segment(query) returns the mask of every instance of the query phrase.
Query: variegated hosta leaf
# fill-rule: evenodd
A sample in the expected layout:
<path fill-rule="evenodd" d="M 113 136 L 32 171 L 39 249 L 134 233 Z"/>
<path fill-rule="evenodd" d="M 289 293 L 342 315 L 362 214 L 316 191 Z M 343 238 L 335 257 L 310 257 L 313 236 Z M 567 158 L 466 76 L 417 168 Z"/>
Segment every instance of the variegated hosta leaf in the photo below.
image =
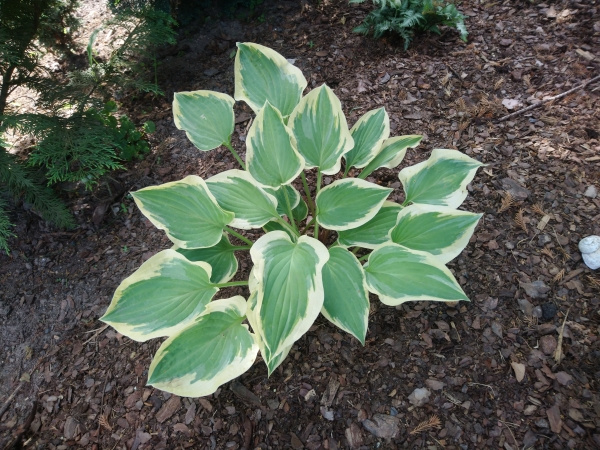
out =
<path fill-rule="evenodd" d="M 467 185 L 472 181 L 478 168 L 484 165 L 478 161 L 456 150 L 434 149 L 429 159 L 418 164 L 402 169 L 399 174 L 399 178 L 403 186 L 406 196 L 406 203 L 430 204 L 458 208 L 467 196 Z"/>
<path fill-rule="evenodd" d="M 206 180 L 206 184 L 223 210 L 234 212 L 235 218 L 229 225 L 236 228 L 243 229 L 260 228 L 269 221 L 278 218 L 276 198 L 263 190 L 249 172 L 233 169 L 218 174 Z"/>
<path fill-rule="evenodd" d="M 428 253 L 409 249 L 393 243 L 388 243 L 376 248 L 369 256 L 368 263 L 363 266 L 369 291 L 379 296 L 380 300 L 386 305 L 395 306 L 407 301 L 431 300 L 436 301 L 450 301 L 469 300 L 448 268 L 438 261 L 436 257 Z"/>
<path fill-rule="evenodd" d="M 386 201 L 381 208 L 373 218 L 359 227 L 342 231 L 338 231 L 338 240 L 339 244 L 345 247 L 357 246 L 365 248 L 372 249 L 381 244 L 389 241 L 389 235 L 390 231 L 396 224 L 398 214 L 402 208 L 399 204 L 392 202 Z"/>
<path fill-rule="evenodd" d="M 317 222 L 326 228 L 341 231 L 358 227 L 372 219 L 377 213 L 393 189 L 382 187 L 364 180 L 352 178 L 345 178 L 334 182 L 320 191 L 316 198 L 317 212 Z"/>
<path fill-rule="evenodd" d="M 420 135 L 408 135 L 404 136 L 399 136 L 390 138 L 384 141 L 379 151 L 373 160 L 372 159 L 361 172 L 359 178 L 365 179 L 369 175 L 375 170 L 383 167 L 392 169 L 396 167 L 401 163 L 405 156 L 407 148 L 413 148 L 419 145 L 422 138 Z"/>
<path fill-rule="evenodd" d="M 364 345 L 368 322 L 369 306 L 368 292 L 365 279 L 365 274 L 359 261 L 352 253 L 341 247 L 334 247 L 329 250 L 330 257 L 323 269 L 324 302 L 322 312 L 325 317 L 335 325 L 353 335 Z"/>
<path fill-rule="evenodd" d="M 268 233 L 268 232 L 275 231 L 282 231 L 289 235 L 291 239 L 295 239 L 295 236 L 292 235 L 291 232 L 278 222 L 272 221 L 270 222 L 269 222 L 263 226 L 263 230 Z"/>
<path fill-rule="evenodd" d="M 255 274 L 255 266 L 253 266 L 250 271 L 249 273 L 248 280 L 248 288 L 251 293 L 255 293 L 257 289 L 258 285 L 258 280 Z M 256 298 L 256 297 L 251 295 L 249 298 L 249 304 L 248 311 L 249 311 L 254 307 L 251 305 L 255 304 Z"/>
<path fill-rule="evenodd" d="M 254 266 L 254 275 L 257 281 L 254 302 L 250 301 L 248 315 L 252 317 L 251 324 L 254 331 L 265 344 L 261 350 L 270 374 L 276 368 L 275 362 L 281 362 L 277 355 L 290 346 L 310 328 L 322 308 L 323 300 L 322 268 L 329 258 L 327 248 L 317 240 L 308 236 L 302 236 L 294 244 L 287 234 L 281 231 L 273 231 L 259 238 L 251 248 L 250 253 Z"/>
<path fill-rule="evenodd" d="M 171 182 L 156 186 L 147 187 L 131 194 L 141 212 L 159 229 L 164 230 L 171 241 L 181 248 L 199 248 L 212 247 L 220 241 L 223 228 L 234 219 L 234 214 L 223 210 L 200 177 L 192 175 L 179 181 Z"/>
<path fill-rule="evenodd" d="M 299 203 L 292 211 L 294 218 L 297 222 L 304 220 L 307 217 L 308 213 L 308 207 L 306 203 L 302 198 Z"/>
<path fill-rule="evenodd" d="M 218 290 L 210 281 L 211 266 L 204 262 L 191 262 L 174 250 L 168 249 L 160 252 L 149 259 L 135 272 L 119 285 L 107 310 L 101 320 L 115 328 L 119 332 L 138 342 L 162 336 L 169 336 L 188 325 L 193 318 L 201 313 Z"/>
<path fill-rule="evenodd" d="M 346 173 L 353 166 L 359 168 L 365 167 L 376 155 L 384 141 L 389 137 L 390 129 L 389 116 L 383 107 L 368 112 L 362 116 L 350 130 L 354 143 L 354 147 L 343 156 L 346 162 Z"/>
<path fill-rule="evenodd" d="M 323 173 L 331 175 L 339 172 L 342 155 L 350 150 L 354 144 L 339 100 L 328 86 L 322 85 L 302 98 L 292 113 L 289 119 L 289 124 L 296 138 L 298 151 L 306 159 L 306 168 L 318 167 Z"/>
<path fill-rule="evenodd" d="M 302 92 L 307 87 L 307 82 L 300 70 L 288 62 L 282 55 L 271 49 L 258 44 L 250 43 L 237 43 L 238 50 L 236 55 L 234 68 L 235 74 L 235 90 L 234 95 L 235 99 L 245 101 L 257 115 L 267 101 L 280 111 L 285 116 L 289 116 L 300 100 Z"/>
<path fill-rule="evenodd" d="M 254 334 L 255 337 L 264 360 L 266 361 L 265 355 L 268 355 L 269 363 L 268 367 L 273 367 L 273 370 L 279 366 L 284 361 L 292 347 L 293 343 L 282 349 L 279 353 L 272 355 L 268 347 L 266 347 L 265 343 L 258 334 Z M 253 275 L 253 270 L 250 271 L 249 286 L 251 294 L 248 301 L 247 318 L 253 330 L 258 329 L 259 325 L 257 324 L 256 317 L 254 313 L 256 309 L 257 290 L 258 282 Z M 269 375 L 273 372 L 269 369 Z"/>
<path fill-rule="evenodd" d="M 190 261 L 203 261 L 209 264 L 212 269 L 212 274 L 210 278 L 211 282 L 217 284 L 229 281 L 235 274 L 238 268 L 238 263 L 234 253 L 238 248 L 232 245 L 224 233 L 222 237 L 217 245 L 208 248 L 190 249 L 182 249 L 175 246 L 173 249 L 184 256 Z"/>
<path fill-rule="evenodd" d="M 234 114 L 233 107 L 235 100 L 228 95 L 212 91 L 199 90 L 190 92 L 181 92 L 175 93 L 173 104 L 174 121 L 177 128 L 186 131 L 187 138 L 199 149 L 205 151 L 211 150 L 229 142 L 234 129 Z"/>
<path fill-rule="evenodd" d="M 157 351 L 149 370 L 148 383 L 159 389 L 181 396 L 192 397 L 200 397 L 212 394 L 223 384 L 241 375 L 251 367 L 257 356 L 258 348 L 254 335 L 250 333 L 247 326 L 241 323 L 244 319 L 246 308 L 246 301 L 241 295 L 226 299 L 217 300 L 209 304 L 204 312 L 194 320 L 192 324 L 166 340 Z"/>
<path fill-rule="evenodd" d="M 263 185 L 269 186 L 277 189 L 282 185 L 288 184 L 298 176 L 304 167 L 304 160 L 296 149 L 296 141 L 290 129 L 285 125 L 281 114 L 277 109 L 267 102 L 258 114 L 248 133 L 247 140 L 247 169 L 256 180 Z"/>
<path fill-rule="evenodd" d="M 482 215 L 439 206 L 413 204 L 405 208 L 398 214 L 397 223 L 391 231 L 390 236 L 391 241 L 411 249 L 429 252 L 437 257 L 438 261 L 445 264 L 459 255 L 468 243 L 478 222 Z"/>
<path fill-rule="evenodd" d="M 281 216 L 287 215 L 286 201 L 284 191 L 287 192 L 288 197 L 294 218 L 297 222 L 303 220 L 307 217 L 308 211 L 307 205 L 301 197 L 300 193 L 291 185 L 285 185 L 276 190 L 272 188 L 264 188 L 265 191 L 275 196 L 278 202 L 277 209 L 278 214 Z M 279 224 L 277 228 L 273 229 L 284 229 Z"/>
<path fill-rule="evenodd" d="M 264 188 L 265 192 L 269 193 L 277 199 L 277 211 L 280 216 L 286 215 L 286 204 L 285 193 L 286 191 L 290 204 L 291 208 L 295 208 L 299 204 L 301 197 L 300 193 L 291 185 L 285 185 L 277 189 L 266 187 Z"/>

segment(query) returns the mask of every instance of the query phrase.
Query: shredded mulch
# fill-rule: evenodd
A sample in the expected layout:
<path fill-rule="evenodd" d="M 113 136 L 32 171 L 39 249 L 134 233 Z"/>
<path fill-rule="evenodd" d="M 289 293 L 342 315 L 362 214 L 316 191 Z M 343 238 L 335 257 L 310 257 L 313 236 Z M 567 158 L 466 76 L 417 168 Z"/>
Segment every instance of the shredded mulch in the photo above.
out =
<path fill-rule="evenodd" d="M 576 245 L 583 236 L 600 235 L 600 82 L 590 83 L 568 95 L 500 122 L 506 115 L 578 86 L 600 74 L 600 2 L 594 0 L 525 1 L 521 0 L 458 2 L 467 19 L 469 43 L 463 43 L 452 29 L 439 36 L 418 36 L 407 53 L 396 36 L 377 40 L 351 33 L 373 5 L 349 5 L 346 0 L 265 2 L 257 19 L 213 21 L 187 28 L 176 47 L 162 53 L 158 75 L 165 97 L 125 97 L 122 104 L 137 121 L 156 121 L 151 156 L 104 180 L 93 193 L 65 193 L 80 226 L 68 232 L 51 229 L 32 212 L 18 209 L 13 218 L 17 226 L 10 256 L 0 255 L 0 448 L 81 449 L 297 449 L 444 448 L 565 449 L 600 448 L 600 272 L 586 268 Z M 486 164 L 471 183 L 464 209 L 485 213 L 467 249 L 449 265 L 471 300 L 453 306 L 431 302 L 411 302 L 392 309 L 373 298 L 366 346 L 321 319 L 293 347 L 288 358 L 270 378 L 260 358 L 246 374 L 206 398 L 182 398 L 145 386 L 150 360 L 161 342 L 136 343 L 98 322 L 119 283 L 154 253 L 169 246 L 168 240 L 141 215 L 126 192 L 196 174 L 206 178 L 236 165 L 226 149 L 200 153 L 173 124 L 170 106 L 174 92 L 205 88 L 233 94 L 233 59 L 236 41 L 252 41 L 274 48 L 301 68 L 312 88 L 327 82 L 340 98 L 350 126 L 368 110 L 385 105 L 391 119 L 392 135 L 424 134 L 423 145 L 408 152 L 403 167 L 426 159 L 433 148 L 456 148 Z M 251 117 L 249 108 L 237 104 L 234 146 L 242 152 Z M 397 171 L 383 170 L 372 174 L 371 181 L 400 189 Z M 241 260 L 239 279 L 250 269 L 248 261 Z M 84 2 L 85 7 L 102 9 L 101 2 Z M 241 288 L 223 294 L 248 294 Z"/>

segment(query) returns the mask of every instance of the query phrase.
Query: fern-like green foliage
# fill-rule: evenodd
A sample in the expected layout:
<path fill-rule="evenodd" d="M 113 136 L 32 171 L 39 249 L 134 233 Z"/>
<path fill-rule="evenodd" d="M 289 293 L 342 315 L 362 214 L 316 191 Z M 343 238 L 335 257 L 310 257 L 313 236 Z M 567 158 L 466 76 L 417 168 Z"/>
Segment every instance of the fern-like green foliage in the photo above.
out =
<path fill-rule="evenodd" d="M 11 231 L 12 225 L 8 217 L 8 204 L 4 198 L 0 197 L 0 250 L 4 250 L 8 255 L 9 251 L 8 242 L 9 238 L 13 237 L 15 235 Z"/>
<path fill-rule="evenodd" d="M 48 184 L 54 184 L 60 182 L 83 182 L 89 189 L 97 179 L 108 171 L 122 168 L 116 153 L 112 131 L 107 128 L 93 109 L 82 114 L 75 114 L 67 118 L 63 118 L 59 116 L 48 116 L 37 114 L 22 114 L 8 117 L 5 124 L 23 133 L 34 136 L 39 139 L 37 144 L 29 155 L 28 166 L 37 167 L 43 171 Z"/>
<path fill-rule="evenodd" d="M 4 195 L 10 195 L 16 200 L 21 200 L 27 204 L 43 218 L 62 228 L 71 228 L 75 226 L 74 219 L 66 206 L 56 195 L 52 189 L 46 186 L 44 179 L 38 171 L 27 167 L 12 154 L 7 151 L 4 147 L 0 147 L 0 248 L 8 251 L 7 241 L 11 234 L 7 211 L 7 204 L 4 200 Z"/>
<path fill-rule="evenodd" d="M 468 33 L 464 21 L 464 17 L 457 9 L 454 4 L 441 0 L 372 0 L 377 9 L 370 12 L 364 20 L 362 24 L 355 28 L 355 32 L 367 35 L 372 32 L 375 38 L 379 38 L 388 32 L 394 32 L 401 36 L 404 41 L 404 50 L 408 48 L 414 37 L 415 32 L 433 32 L 440 35 L 440 26 L 447 26 L 455 28 L 459 31 L 461 40 L 466 41 Z M 350 0 L 350 3 L 362 3 L 366 0 Z"/>
<path fill-rule="evenodd" d="M 99 31 L 92 33 L 88 47 L 88 68 L 70 72 L 67 83 L 55 78 L 41 63 L 41 56 L 49 50 L 55 52 L 67 49 L 69 38 L 76 23 L 73 12 L 78 0 L 0 0 L 0 197 L 9 195 L 28 204 L 45 219 L 60 227 L 74 226 L 73 219 L 65 206 L 48 186 L 62 181 L 83 182 L 89 189 L 105 172 L 120 168 L 122 161 L 138 157 L 149 149 L 144 137 L 150 130 L 149 126 L 140 132 L 126 116 L 115 117 L 114 111 L 104 112 L 106 101 L 118 93 L 123 96 L 134 91 L 160 93 L 156 80 L 148 81 L 148 73 L 156 70 L 155 51 L 159 46 L 175 42 L 174 21 L 168 14 L 150 9 L 124 11 L 102 26 L 119 32 L 125 39 L 116 41 L 108 55 L 101 58 L 95 52 L 95 38 Z M 35 138 L 35 146 L 16 157 L 8 152 L 1 138 L 10 129 Z M 37 113 L 23 113 L 17 109 L 17 102 L 9 103 L 9 96 L 15 89 L 25 87 L 37 94 Z M 10 231 L 6 201 L 0 204 L 0 248 L 6 250 Z"/>

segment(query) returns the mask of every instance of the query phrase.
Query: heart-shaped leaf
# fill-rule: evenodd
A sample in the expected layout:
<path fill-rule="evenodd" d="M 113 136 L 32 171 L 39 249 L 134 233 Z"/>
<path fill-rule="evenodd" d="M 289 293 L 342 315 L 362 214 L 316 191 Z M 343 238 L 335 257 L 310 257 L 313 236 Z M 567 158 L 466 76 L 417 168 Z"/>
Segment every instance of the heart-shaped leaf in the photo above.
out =
<path fill-rule="evenodd" d="M 148 384 L 179 396 L 200 397 L 214 393 L 219 386 L 239 376 L 251 367 L 257 356 L 258 348 L 254 335 L 250 333 L 247 326 L 241 323 L 244 319 L 247 304 L 243 297 L 237 296 L 231 298 L 214 301 L 208 305 L 204 313 L 197 317 L 191 325 L 172 336 L 161 345 L 156 354 L 149 369 Z"/>
<path fill-rule="evenodd" d="M 235 100 L 228 95 L 212 91 L 199 90 L 190 92 L 179 92 L 174 94 L 173 109 L 174 122 L 177 128 L 186 131 L 186 135 L 197 148 L 203 151 L 208 151 L 230 142 L 230 138 L 234 128 L 234 114 L 233 107 Z"/>
<path fill-rule="evenodd" d="M 370 249 L 373 249 L 379 245 L 389 241 L 390 230 L 396 225 L 398 213 L 403 209 L 398 203 L 386 201 L 381 208 L 373 218 L 364 224 L 358 227 L 342 231 L 338 231 L 338 240 L 339 244 L 345 247 L 357 246 Z"/>
<path fill-rule="evenodd" d="M 351 149 L 354 144 L 339 100 L 328 86 L 322 85 L 302 98 L 292 113 L 289 119 L 289 124 L 296 138 L 298 151 L 306 161 L 306 168 L 318 167 L 322 173 L 331 175 L 337 173 L 340 169 L 342 155 Z"/>
<path fill-rule="evenodd" d="M 215 197 L 219 206 L 225 210 L 233 212 L 236 218 L 228 225 L 236 228 L 247 229 L 260 228 L 269 221 L 278 218 L 277 207 L 277 199 L 262 189 L 249 172 L 235 169 L 222 172 L 206 180 L 207 185 L 210 191 Z"/>
<path fill-rule="evenodd" d="M 359 168 L 365 167 L 377 154 L 383 142 L 389 137 L 390 129 L 389 116 L 383 107 L 368 112 L 362 116 L 350 130 L 354 143 L 354 147 L 343 156 L 346 162 L 346 174 L 352 166 Z"/>
<path fill-rule="evenodd" d="M 354 255 L 342 247 L 334 247 L 329 250 L 330 257 L 323 269 L 324 302 L 322 311 L 323 315 L 335 325 L 353 335 L 364 345 L 368 322 L 369 306 L 368 292 L 364 272 L 360 263 Z"/>
<path fill-rule="evenodd" d="M 358 227 L 372 219 L 377 213 L 392 190 L 360 179 L 346 178 L 334 182 L 320 191 L 316 198 L 317 211 L 317 220 L 323 227 L 340 231 Z"/>
<path fill-rule="evenodd" d="M 223 210 L 200 177 L 191 175 L 179 181 L 166 183 L 161 185 L 148 187 L 132 193 L 133 198 L 141 212 L 158 228 L 164 230 L 171 241 L 181 248 L 201 248 L 212 247 L 220 241 L 224 227 L 234 219 L 234 214 Z"/>
<path fill-rule="evenodd" d="M 224 233 L 219 243 L 213 247 L 196 249 L 182 249 L 175 246 L 173 249 L 184 256 L 190 261 L 203 261 L 209 264 L 212 269 L 212 274 L 210 278 L 211 282 L 217 284 L 227 282 L 234 276 L 238 269 L 238 263 L 236 258 L 234 252 L 240 248 L 232 245 Z"/>
<path fill-rule="evenodd" d="M 406 196 L 405 202 L 446 206 L 453 208 L 458 208 L 467 196 L 467 185 L 472 181 L 478 168 L 485 165 L 456 150 L 434 149 L 429 159 L 418 164 L 403 169 L 399 174 L 399 178 L 403 186 Z"/>
<path fill-rule="evenodd" d="M 258 114 L 248 133 L 247 140 L 247 168 L 253 178 L 263 185 L 278 188 L 282 185 L 288 184 L 296 178 L 304 168 L 304 160 L 296 148 L 296 141 L 291 131 L 284 123 L 282 115 L 277 109 L 267 102 Z"/>
<path fill-rule="evenodd" d="M 189 324 L 191 320 L 203 311 L 218 290 L 210 281 L 211 266 L 204 262 L 191 262 L 174 250 L 168 249 L 158 253 L 145 262 L 139 269 L 121 283 L 115 293 L 109 307 L 101 320 L 109 324 L 121 333 L 137 341 L 145 341 L 153 338 L 172 335 Z"/>
<path fill-rule="evenodd" d="M 450 271 L 431 254 L 409 249 L 393 243 L 388 243 L 376 248 L 370 255 L 367 263 L 363 266 L 369 291 L 379 296 L 380 300 L 386 305 L 395 306 L 407 301 L 429 300 L 440 301 L 450 301 L 469 300 Z"/>
<path fill-rule="evenodd" d="M 281 231 L 272 231 L 258 239 L 251 249 L 250 254 L 254 264 L 253 275 L 257 281 L 253 282 L 255 298 L 250 300 L 248 316 L 253 330 L 260 337 L 261 352 L 271 374 L 276 367 L 277 355 L 288 348 L 308 330 L 322 309 L 324 297 L 322 279 L 322 269 L 329 257 L 328 249 L 317 240 L 308 236 L 302 236 L 294 243 L 287 234 Z"/>
<path fill-rule="evenodd" d="M 407 149 L 418 146 L 423 136 L 415 135 L 403 136 L 393 137 L 385 140 L 377 154 L 364 168 L 358 177 L 364 179 L 375 170 L 382 167 L 389 168 L 391 169 L 396 167 L 403 161 Z"/>
<path fill-rule="evenodd" d="M 282 55 L 271 49 L 258 44 L 250 43 L 237 43 L 238 51 L 236 55 L 234 68 L 235 76 L 235 90 L 234 95 L 235 99 L 245 101 L 257 115 L 267 101 L 281 112 L 285 116 L 289 116 L 300 100 L 302 92 L 307 87 L 307 82 L 300 70 L 288 62 Z"/>
<path fill-rule="evenodd" d="M 413 204 L 403 209 L 397 216 L 397 223 L 391 231 L 390 236 L 391 241 L 411 249 L 425 251 L 437 256 L 438 260 L 445 264 L 459 255 L 468 243 L 478 222 L 483 215 L 439 206 Z"/>

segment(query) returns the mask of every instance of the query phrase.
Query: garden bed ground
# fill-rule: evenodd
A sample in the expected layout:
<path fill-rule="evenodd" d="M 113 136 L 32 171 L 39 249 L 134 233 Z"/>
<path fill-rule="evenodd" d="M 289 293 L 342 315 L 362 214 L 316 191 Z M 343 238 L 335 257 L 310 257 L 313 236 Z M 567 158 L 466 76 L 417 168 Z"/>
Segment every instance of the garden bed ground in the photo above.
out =
<path fill-rule="evenodd" d="M 394 37 L 376 41 L 352 33 L 371 5 L 352 6 L 343 0 L 265 2 L 260 20 L 211 22 L 188 29 L 177 46 L 163 55 L 158 76 L 165 98 L 126 98 L 125 105 L 136 120 L 153 119 L 157 124 L 152 154 L 125 172 L 113 174 L 94 194 L 68 198 L 80 227 L 68 232 L 48 228 L 33 212 L 15 212 L 18 237 L 11 242 L 13 253 L 0 259 L 0 446 L 18 437 L 25 448 L 161 449 L 188 448 L 226 449 L 447 448 L 600 448 L 600 272 L 586 268 L 576 247 L 581 237 L 600 233 L 600 109 L 599 82 L 502 123 L 497 120 L 509 112 L 504 105 L 519 108 L 570 89 L 600 73 L 600 1 L 462 1 L 470 36 L 466 45 L 449 29 L 442 36 L 419 37 L 407 53 Z M 175 91 L 205 89 L 233 93 L 233 59 L 236 40 L 266 44 L 296 62 L 313 88 L 327 82 L 341 99 L 350 126 L 368 110 L 385 105 L 391 119 L 392 135 L 425 134 L 422 146 L 409 152 L 403 166 L 424 160 L 433 148 L 456 148 L 488 164 L 474 178 L 464 209 L 485 213 L 469 246 L 449 265 L 472 301 L 452 307 L 439 303 L 417 302 L 390 309 L 373 298 L 366 346 L 321 320 L 294 346 L 288 358 L 270 378 L 260 359 L 246 374 L 206 398 L 188 400 L 145 386 L 148 366 L 160 342 L 135 343 L 98 322 L 118 284 L 152 254 L 169 246 L 168 240 L 140 214 L 126 192 L 195 174 L 206 177 L 236 165 L 226 149 L 202 154 L 173 125 L 170 104 Z M 234 146 L 242 151 L 250 117 L 249 109 L 238 104 Z M 373 178 L 384 186 L 401 187 L 395 171 L 379 171 Z M 430 394 L 424 405 L 414 405 L 408 398 L 416 388 L 427 388 Z M 553 356 L 558 346 L 565 357 L 558 363 Z M 241 274 L 250 267 L 242 260 Z"/>

